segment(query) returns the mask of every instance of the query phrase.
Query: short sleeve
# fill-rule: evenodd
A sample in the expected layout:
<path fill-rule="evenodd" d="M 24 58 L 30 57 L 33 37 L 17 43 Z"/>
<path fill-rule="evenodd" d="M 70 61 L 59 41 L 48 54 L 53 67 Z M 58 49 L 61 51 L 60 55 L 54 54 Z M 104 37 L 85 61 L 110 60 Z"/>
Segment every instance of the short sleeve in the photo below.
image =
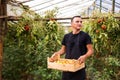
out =
<path fill-rule="evenodd" d="M 62 45 L 66 45 L 66 34 L 63 38 L 62 43 Z"/>
<path fill-rule="evenodd" d="M 91 38 L 87 33 L 86 38 L 86 44 L 92 44 L 92 42 Z"/>

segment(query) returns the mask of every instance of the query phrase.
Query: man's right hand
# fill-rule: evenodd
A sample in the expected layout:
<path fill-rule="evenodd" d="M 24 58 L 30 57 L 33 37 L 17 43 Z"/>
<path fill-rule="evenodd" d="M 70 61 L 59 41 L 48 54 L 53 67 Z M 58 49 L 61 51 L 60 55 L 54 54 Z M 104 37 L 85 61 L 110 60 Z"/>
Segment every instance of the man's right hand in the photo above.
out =
<path fill-rule="evenodd" d="M 57 61 L 60 57 L 60 53 L 59 55 L 56 51 L 50 58 L 49 61 L 52 62 Z"/>

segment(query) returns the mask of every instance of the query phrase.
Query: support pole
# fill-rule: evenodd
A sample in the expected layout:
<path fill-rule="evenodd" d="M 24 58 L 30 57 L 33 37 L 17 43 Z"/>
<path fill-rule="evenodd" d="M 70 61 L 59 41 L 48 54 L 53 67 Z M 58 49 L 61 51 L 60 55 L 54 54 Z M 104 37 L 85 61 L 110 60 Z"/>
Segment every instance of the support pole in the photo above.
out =
<path fill-rule="evenodd" d="M 115 9 L 115 0 L 112 0 L 112 12 L 114 15 Z"/>
<path fill-rule="evenodd" d="M 0 21 L 0 80 L 2 80 L 2 71 L 3 57 L 3 39 L 6 31 L 7 25 L 7 18 L 1 18 Z M 7 16 L 7 0 L 0 0 L 0 16 Z"/>
<path fill-rule="evenodd" d="M 102 6 L 102 0 L 100 0 L 100 12 L 101 14 Z"/>

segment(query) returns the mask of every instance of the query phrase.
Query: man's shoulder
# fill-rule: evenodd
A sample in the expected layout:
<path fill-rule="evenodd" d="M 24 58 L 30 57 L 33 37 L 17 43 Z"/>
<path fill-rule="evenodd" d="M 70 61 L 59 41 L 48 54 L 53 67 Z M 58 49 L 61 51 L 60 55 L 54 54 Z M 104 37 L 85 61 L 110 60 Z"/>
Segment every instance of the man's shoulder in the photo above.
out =
<path fill-rule="evenodd" d="M 84 35 L 90 35 L 86 32 L 82 31 L 80 33 Z"/>
<path fill-rule="evenodd" d="M 72 32 L 68 32 L 70 33 L 66 33 L 65 36 L 68 36 L 72 34 Z"/>
<path fill-rule="evenodd" d="M 81 31 L 80 36 L 84 37 L 85 38 L 91 37 L 90 36 L 87 32 Z"/>

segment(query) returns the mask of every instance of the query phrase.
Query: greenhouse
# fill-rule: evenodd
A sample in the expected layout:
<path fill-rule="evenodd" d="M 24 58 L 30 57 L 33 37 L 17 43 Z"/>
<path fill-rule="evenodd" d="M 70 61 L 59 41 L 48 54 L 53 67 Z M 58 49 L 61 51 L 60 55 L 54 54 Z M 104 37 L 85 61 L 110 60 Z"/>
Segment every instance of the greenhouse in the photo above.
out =
<path fill-rule="evenodd" d="M 78 79 L 79 80 L 120 80 L 120 0 L 0 0 L 0 80 L 74 80 Z M 86 72 L 82 74 L 84 75 L 78 73 L 83 70 Z"/>

